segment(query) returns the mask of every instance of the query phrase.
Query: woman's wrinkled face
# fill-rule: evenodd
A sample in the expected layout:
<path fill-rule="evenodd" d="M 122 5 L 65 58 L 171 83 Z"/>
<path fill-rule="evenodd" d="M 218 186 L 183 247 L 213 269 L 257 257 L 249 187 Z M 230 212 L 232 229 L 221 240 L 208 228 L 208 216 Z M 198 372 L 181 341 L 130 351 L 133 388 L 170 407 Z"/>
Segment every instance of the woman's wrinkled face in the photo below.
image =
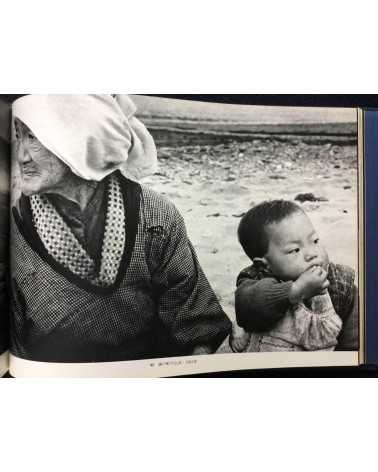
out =
<path fill-rule="evenodd" d="M 69 174 L 69 168 L 63 163 L 53 154 L 42 145 L 26 125 L 19 120 L 15 119 L 15 125 L 17 144 L 17 157 L 20 169 L 22 180 L 22 192 L 28 196 L 35 194 L 52 193 L 64 184 L 64 178 Z"/>

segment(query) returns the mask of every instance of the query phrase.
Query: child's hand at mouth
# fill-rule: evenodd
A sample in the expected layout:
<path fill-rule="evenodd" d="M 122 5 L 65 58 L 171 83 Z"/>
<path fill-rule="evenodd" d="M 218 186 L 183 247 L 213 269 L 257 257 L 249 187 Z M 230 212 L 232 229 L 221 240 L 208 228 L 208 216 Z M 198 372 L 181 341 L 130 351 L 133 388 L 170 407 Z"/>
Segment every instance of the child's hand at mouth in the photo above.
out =
<path fill-rule="evenodd" d="M 329 271 L 318 265 L 316 265 L 311 267 L 300 275 L 298 279 L 293 282 L 289 295 L 289 299 L 292 304 L 295 305 L 322 293 L 329 287 L 329 281 L 327 280 L 328 272 Z"/>

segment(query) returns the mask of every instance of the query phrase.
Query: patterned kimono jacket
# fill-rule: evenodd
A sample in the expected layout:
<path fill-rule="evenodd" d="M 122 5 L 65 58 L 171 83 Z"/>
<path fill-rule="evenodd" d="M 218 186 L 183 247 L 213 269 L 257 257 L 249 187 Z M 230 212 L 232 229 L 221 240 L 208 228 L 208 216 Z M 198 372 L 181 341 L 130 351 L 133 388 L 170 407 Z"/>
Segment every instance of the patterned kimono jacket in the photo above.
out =
<path fill-rule="evenodd" d="M 183 219 L 172 203 L 147 188 L 125 178 L 117 172 L 108 177 L 106 183 L 108 190 L 105 194 L 108 204 L 104 206 L 106 214 L 101 254 L 96 263 L 85 251 L 72 234 L 62 218 L 52 210 L 47 197 L 21 197 L 19 208 L 13 208 L 11 274 L 12 296 L 12 327 L 11 352 L 19 357 L 38 361 L 67 362 L 113 361 L 143 359 L 190 354 L 196 346 L 207 346 L 212 353 L 217 349 L 230 332 L 231 324 L 221 308 L 199 264 L 195 253 L 187 236 Z M 116 197 L 111 208 L 111 188 Z M 54 215 L 53 222 L 48 222 L 49 215 Z"/>
<path fill-rule="evenodd" d="M 9 196 L 0 192 L 0 354 L 4 352 L 8 347 L 9 338 L 8 337 L 8 319 L 9 315 L 8 306 L 8 293 L 7 288 L 8 268 L 9 250 L 8 237 L 9 223 L 8 219 L 9 209 Z"/>
<path fill-rule="evenodd" d="M 0 136 L 0 211 L 0 354 L 8 348 L 9 340 L 8 317 L 9 319 L 8 302 L 8 291 L 7 284 L 9 269 L 9 240 L 8 236 L 9 230 L 9 191 L 7 183 L 9 178 L 9 172 L 8 165 L 10 153 L 10 145 Z M 0 127 L 6 124 L 4 119 Z"/>

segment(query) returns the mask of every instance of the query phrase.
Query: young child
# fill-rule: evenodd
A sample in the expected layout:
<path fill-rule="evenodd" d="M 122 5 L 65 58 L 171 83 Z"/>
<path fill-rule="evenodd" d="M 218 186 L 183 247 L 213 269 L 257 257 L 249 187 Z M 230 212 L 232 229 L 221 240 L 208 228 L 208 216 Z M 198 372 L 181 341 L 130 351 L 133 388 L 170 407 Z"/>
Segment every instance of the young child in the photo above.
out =
<path fill-rule="evenodd" d="M 354 281 L 354 271 L 348 267 L 330 263 L 326 252 L 310 220 L 301 207 L 291 201 L 275 200 L 261 203 L 249 211 L 242 219 L 238 231 L 239 241 L 253 265 L 242 271 L 238 278 L 235 300 L 236 316 L 239 327 L 235 327 L 230 339 L 230 344 L 233 352 L 284 351 L 298 351 L 333 350 L 343 344 L 342 349 L 358 349 L 358 296 Z M 349 332 L 344 332 L 343 322 L 347 327 Z"/>

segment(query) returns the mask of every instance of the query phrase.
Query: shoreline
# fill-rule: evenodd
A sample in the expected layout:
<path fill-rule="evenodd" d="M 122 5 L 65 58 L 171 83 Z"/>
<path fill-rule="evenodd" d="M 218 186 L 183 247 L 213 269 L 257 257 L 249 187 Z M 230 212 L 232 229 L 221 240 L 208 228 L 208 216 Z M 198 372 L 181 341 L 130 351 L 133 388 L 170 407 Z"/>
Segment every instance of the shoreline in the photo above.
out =
<path fill-rule="evenodd" d="M 153 136 L 157 145 L 163 145 L 171 147 L 176 147 L 178 142 L 190 139 L 196 139 L 196 145 L 223 143 L 235 141 L 236 142 L 250 142 L 256 140 L 272 140 L 283 143 L 289 143 L 302 142 L 306 144 L 334 144 L 342 146 L 351 145 L 357 145 L 358 141 L 357 135 L 353 130 L 346 128 L 342 131 L 331 133 L 322 133 L 317 130 L 312 132 L 293 127 L 291 130 L 287 127 L 275 130 L 272 128 L 256 127 L 255 130 L 214 130 L 210 129 L 204 130 L 201 126 L 201 129 L 185 128 L 152 125 L 148 125 L 148 129 Z"/>

